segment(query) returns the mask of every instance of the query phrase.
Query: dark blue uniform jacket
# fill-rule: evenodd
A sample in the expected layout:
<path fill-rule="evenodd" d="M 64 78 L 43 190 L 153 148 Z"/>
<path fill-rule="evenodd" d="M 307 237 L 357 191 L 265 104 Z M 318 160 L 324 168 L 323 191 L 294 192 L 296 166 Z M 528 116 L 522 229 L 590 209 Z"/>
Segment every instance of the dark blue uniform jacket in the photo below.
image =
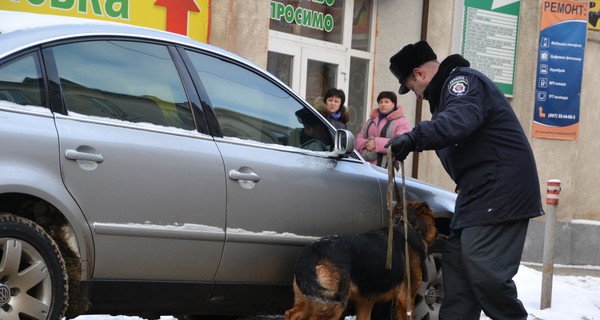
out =
<path fill-rule="evenodd" d="M 504 95 L 490 79 L 481 73 L 469 67 L 469 62 L 459 55 L 452 55 L 442 61 L 438 71 L 424 92 L 425 98 L 429 101 L 433 116 L 431 121 L 424 121 L 415 126 L 413 130 L 416 136 L 417 151 L 435 150 L 445 169 L 457 185 L 459 191 L 451 224 L 452 229 L 501 223 L 540 216 L 543 212 L 541 201 L 539 181 L 534 156 L 526 136 L 512 108 Z"/>

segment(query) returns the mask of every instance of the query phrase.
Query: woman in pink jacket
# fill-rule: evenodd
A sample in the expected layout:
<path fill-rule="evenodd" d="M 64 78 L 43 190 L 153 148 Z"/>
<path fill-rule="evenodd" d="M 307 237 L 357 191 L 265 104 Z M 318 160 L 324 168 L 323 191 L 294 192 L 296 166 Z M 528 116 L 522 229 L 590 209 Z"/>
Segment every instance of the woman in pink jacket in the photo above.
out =
<path fill-rule="evenodd" d="M 390 91 L 381 91 L 377 98 L 378 108 L 373 110 L 369 118 L 363 126 L 356 138 L 356 143 L 357 149 L 366 160 L 383 168 L 387 168 L 387 149 L 384 147 L 391 137 L 404 133 L 411 130 L 411 126 L 408 120 L 404 115 L 404 110 L 402 106 L 397 105 L 397 97 L 395 93 Z"/>

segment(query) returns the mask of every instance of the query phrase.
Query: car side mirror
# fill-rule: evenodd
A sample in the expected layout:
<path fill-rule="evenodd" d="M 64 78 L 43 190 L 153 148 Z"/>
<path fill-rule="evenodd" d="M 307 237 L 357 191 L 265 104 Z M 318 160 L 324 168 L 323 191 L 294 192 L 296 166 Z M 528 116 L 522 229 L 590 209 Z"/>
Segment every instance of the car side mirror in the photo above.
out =
<path fill-rule="evenodd" d="M 342 157 L 346 157 L 351 154 L 354 150 L 355 142 L 353 134 L 349 131 L 344 129 L 337 129 L 335 136 L 334 153 Z"/>

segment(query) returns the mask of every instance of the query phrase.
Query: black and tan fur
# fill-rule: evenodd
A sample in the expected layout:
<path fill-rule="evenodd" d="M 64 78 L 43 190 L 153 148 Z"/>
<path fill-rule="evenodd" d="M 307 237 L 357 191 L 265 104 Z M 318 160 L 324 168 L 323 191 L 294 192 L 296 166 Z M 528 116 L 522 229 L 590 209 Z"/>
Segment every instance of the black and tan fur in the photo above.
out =
<path fill-rule="evenodd" d="M 388 226 L 362 234 L 325 237 L 306 247 L 299 253 L 295 268 L 294 279 L 294 306 L 285 312 L 285 320 L 311 320 L 340 319 L 349 303 L 354 304 L 357 320 L 370 320 L 372 309 L 375 303 L 394 301 L 395 319 L 406 319 L 408 289 L 405 271 L 405 239 L 403 222 L 394 225 L 392 269 L 388 271 L 385 267 L 387 252 Z M 411 300 L 413 305 L 416 293 L 422 281 L 422 262 L 426 255 L 427 249 L 435 240 L 437 233 L 433 214 L 426 202 L 409 202 L 407 206 L 409 221 L 408 236 L 411 286 Z"/>

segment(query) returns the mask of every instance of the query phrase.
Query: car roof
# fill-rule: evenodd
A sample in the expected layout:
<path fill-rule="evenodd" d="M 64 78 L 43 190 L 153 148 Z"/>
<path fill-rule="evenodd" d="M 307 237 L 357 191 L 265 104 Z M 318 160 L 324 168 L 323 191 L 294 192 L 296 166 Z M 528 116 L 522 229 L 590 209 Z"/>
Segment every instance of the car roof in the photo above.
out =
<path fill-rule="evenodd" d="M 230 52 L 211 45 L 196 41 L 186 36 L 160 30 L 114 22 L 99 20 L 22 12 L 0 10 L 0 59 L 17 52 L 43 44 L 66 39 L 75 39 L 79 37 L 118 37 L 165 41 L 190 47 L 213 53 L 241 63 L 284 87 L 288 88 L 287 92 L 301 101 L 306 105 L 311 106 L 299 94 L 295 92 L 279 79 L 255 63 Z M 332 128 L 331 123 L 325 122 Z M 316 115 L 321 116 L 316 110 Z"/>
<path fill-rule="evenodd" d="M 150 28 L 129 25 L 121 23 L 98 20 L 22 12 L 0 10 L 0 59 L 15 52 L 41 44 L 63 39 L 70 39 L 79 37 L 98 36 L 133 37 L 151 40 L 160 40 L 193 47 L 217 53 L 252 66 L 262 71 L 263 70 L 252 62 L 219 48 L 196 41 L 186 36 Z"/>

